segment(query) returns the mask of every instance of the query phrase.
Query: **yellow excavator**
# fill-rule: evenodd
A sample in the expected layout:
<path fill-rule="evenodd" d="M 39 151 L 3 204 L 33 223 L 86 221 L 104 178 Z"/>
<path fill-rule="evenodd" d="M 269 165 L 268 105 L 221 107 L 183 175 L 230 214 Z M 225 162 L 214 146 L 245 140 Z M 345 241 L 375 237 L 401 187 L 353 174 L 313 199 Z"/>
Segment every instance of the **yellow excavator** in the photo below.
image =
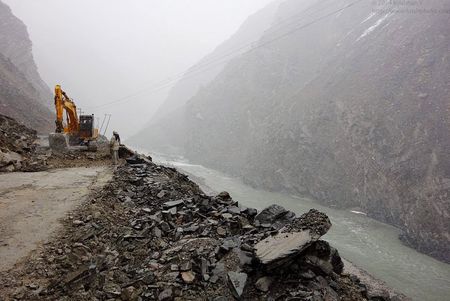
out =
<path fill-rule="evenodd" d="M 98 129 L 94 128 L 94 115 L 81 115 L 78 117 L 76 105 L 73 100 L 69 98 L 67 94 L 62 90 L 60 85 L 55 85 L 55 91 L 56 125 L 56 129 L 54 134 L 50 134 L 49 139 L 50 147 L 54 150 L 67 150 L 69 146 L 86 146 L 88 150 L 95 151 L 97 148 L 96 143 L 99 133 Z M 64 124 L 64 110 L 66 113 L 66 124 Z"/>

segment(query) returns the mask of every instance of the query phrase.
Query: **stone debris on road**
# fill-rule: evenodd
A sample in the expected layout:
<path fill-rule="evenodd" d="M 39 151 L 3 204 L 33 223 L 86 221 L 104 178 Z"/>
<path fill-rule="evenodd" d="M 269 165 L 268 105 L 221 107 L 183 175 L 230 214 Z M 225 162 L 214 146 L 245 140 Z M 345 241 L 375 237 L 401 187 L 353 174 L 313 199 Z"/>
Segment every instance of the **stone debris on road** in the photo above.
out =
<path fill-rule="evenodd" d="M 9 117 L 0 114 L 0 172 L 15 172 L 19 171 L 28 172 L 44 171 L 49 169 L 60 168 L 67 168 L 85 166 L 103 166 L 110 165 L 111 159 L 107 142 L 104 141 L 103 137 L 99 137 L 98 142 L 99 148 L 97 152 L 92 152 L 82 149 L 74 147 L 64 152 L 52 152 L 49 147 L 40 145 L 42 142 L 37 135 L 36 131 L 28 128 L 22 124 Z M 124 157 L 130 153 L 129 149 L 122 146 L 121 153 Z"/>
<path fill-rule="evenodd" d="M 37 171 L 44 170 L 45 159 L 34 154 L 38 145 L 36 143 L 37 137 L 37 131 L 30 129 L 11 118 L 0 114 L 0 172 L 25 171 Z"/>
<path fill-rule="evenodd" d="M 6 273 L 0 274 L 0 294 L 7 300 L 223 300 L 382 300 L 397 300 L 383 293 L 369 296 L 367 289 L 357 278 L 343 273 L 343 264 L 338 251 L 319 238 L 330 229 L 331 223 L 326 215 L 313 209 L 298 217 L 293 213 L 277 205 L 270 206 L 258 214 L 257 209 L 243 207 L 226 192 L 213 196 L 206 195 L 185 175 L 172 168 L 157 165 L 151 162 L 151 158 L 134 154 L 116 169 L 113 180 L 102 190 L 93 194 L 89 201 L 76 210 L 64 223 L 66 228 L 61 233 L 21 265 Z"/>

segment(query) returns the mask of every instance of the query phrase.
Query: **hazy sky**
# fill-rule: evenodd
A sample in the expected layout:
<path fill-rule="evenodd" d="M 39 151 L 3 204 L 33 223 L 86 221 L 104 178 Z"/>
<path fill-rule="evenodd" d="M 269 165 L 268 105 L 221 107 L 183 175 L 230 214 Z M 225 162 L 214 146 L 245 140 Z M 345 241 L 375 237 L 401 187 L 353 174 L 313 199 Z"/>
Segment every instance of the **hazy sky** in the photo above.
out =
<path fill-rule="evenodd" d="M 14 14 L 26 24 L 32 40 L 34 56 L 41 75 L 51 89 L 58 83 L 76 102 L 78 106 L 87 113 L 93 113 L 102 118 L 105 113 L 112 114 L 110 129 L 119 130 L 125 136 L 137 131 L 149 118 L 164 99 L 169 88 L 154 91 L 166 78 L 184 71 L 234 33 L 248 16 L 268 4 L 272 0 L 4 0 L 11 8 Z M 117 104 L 100 107 L 95 107 L 137 93 L 142 93 Z"/>

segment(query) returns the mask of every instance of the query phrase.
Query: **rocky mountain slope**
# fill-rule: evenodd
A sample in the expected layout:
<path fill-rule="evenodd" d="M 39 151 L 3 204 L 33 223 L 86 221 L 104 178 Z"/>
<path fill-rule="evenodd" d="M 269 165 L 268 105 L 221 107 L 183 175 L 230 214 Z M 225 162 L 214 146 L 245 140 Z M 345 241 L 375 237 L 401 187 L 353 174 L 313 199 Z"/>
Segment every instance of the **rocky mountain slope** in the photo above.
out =
<path fill-rule="evenodd" d="M 193 161 L 243 177 L 250 184 L 272 190 L 283 190 L 311 196 L 329 205 L 345 208 L 358 207 L 376 219 L 395 225 L 404 230 L 403 240 L 421 251 L 450 262 L 450 215 L 448 195 L 450 191 L 449 124 L 450 22 L 447 4 L 437 0 L 402 8 L 398 2 L 395 6 L 376 6 L 382 2 L 359 1 L 351 6 L 352 1 L 310 1 L 305 9 L 305 2 L 288 0 L 278 7 L 275 23 L 291 18 L 284 28 L 285 38 L 269 29 L 260 39 L 259 47 L 229 62 L 214 80 L 188 101 L 182 121 L 186 133 L 182 139 L 187 157 Z"/>
<path fill-rule="evenodd" d="M 185 136 L 184 125 L 185 103 L 201 89 L 212 81 L 223 69 L 228 62 L 235 57 L 249 50 L 252 46 L 250 42 L 257 40 L 273 22 L 275 13 L 279 5 L 282 1 L 278 0 L 273 2 L 251 16 L 243 23 L 235 34 L 221 44 L 211 53 L 202 59 L 196 64 L 187 70 L 180 80 L 174 86 L 170 91 L 168 97 L 141 132 L 128 140 L 129 143 L 149 147 L 153 149 L 157 148 L 161 151 L 173 153 L 181 152 L 184 148 L 183 137 Z"/>
<path fill-rule="evenodd" d="M 22 21 L 15 17 L 8 6 L 0 1 L 0 109 L 0 113 L 14 118 L 32 128 L 42 132 L 48 132 L 53 126 L 53 115 L 50 110 L 53 98 L 50 90 L 40 77 L 31 52 L 32 45 L 26 28 Z"/>

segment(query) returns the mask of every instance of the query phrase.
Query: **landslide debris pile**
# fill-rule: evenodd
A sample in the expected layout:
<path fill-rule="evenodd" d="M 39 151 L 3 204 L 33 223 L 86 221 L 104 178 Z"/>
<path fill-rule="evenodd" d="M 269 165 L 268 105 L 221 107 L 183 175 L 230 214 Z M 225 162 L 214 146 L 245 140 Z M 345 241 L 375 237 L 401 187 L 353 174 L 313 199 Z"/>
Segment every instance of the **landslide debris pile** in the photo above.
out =
<path fill-rule="evenodd" d="M 75 148 L 64 153 L 52 152 L 48 146 L 39 145 L 38 140 L 37 132 L 7 116 L 0 114 L 0 172 L 4 172 L 23 171 L 27 172 L 40 171 L 55 168 L 66 168 L 87 166 L 111 165 L 111 159 L 108 145 L 103 136 L 99 140 L 99 148 L 97 152 L 91 152 Z M 130 151 L 124 147 L 121 147 L 123 157 L 130 155 Z"/>
<path fill-rule="evenodd" d="M 258 213 L 256 209 L 241 207 L 226 191 L 212 197 L 206 195 L 184 175 L 171 168 L 156 165 L 146 158 L 135 156 L 116 170 L 113 180 L 102 190 L 92 195 L 92 199 L 67 218 L 65 230 L 51 243 L 46 244 L 38 255 L 30 259 L 22 270 L 9 271 L 7 275 L 0 275 L 0 293 L 12 299 L 29 300 L 201 300 L 369 300 L 366 289 L 356 277 L 342 274 L 343 264 L 338 252 L 325 241 L 319 239 L 330 229 L 331 224 L 327 216 L 313 209 L 299 217 L 279 206 L 273 205 Z M 377 299 L 373 295 L 371 300 L 388 300 L 389 297 Z"/>
<path fill-rule="evenodd" d="M 21 171 L 28 171 L 41 170 L 45 163 L 35 154 L 36 148 L 37 131 L 30 129 L 11 118 L 0 114 L 0 172 Z"/>
<path fill-rule="evenodd" d="M 47 163 L 49 168 L 67 168 L 80 167 L 105 166 L 111 164 L 111 157 L 109 151 L 110 150 L 100 149 L 96 152 L 82 151 L 68 151 L 64 153 L 55 153 L 51 152 L 47 159 Z"/>

